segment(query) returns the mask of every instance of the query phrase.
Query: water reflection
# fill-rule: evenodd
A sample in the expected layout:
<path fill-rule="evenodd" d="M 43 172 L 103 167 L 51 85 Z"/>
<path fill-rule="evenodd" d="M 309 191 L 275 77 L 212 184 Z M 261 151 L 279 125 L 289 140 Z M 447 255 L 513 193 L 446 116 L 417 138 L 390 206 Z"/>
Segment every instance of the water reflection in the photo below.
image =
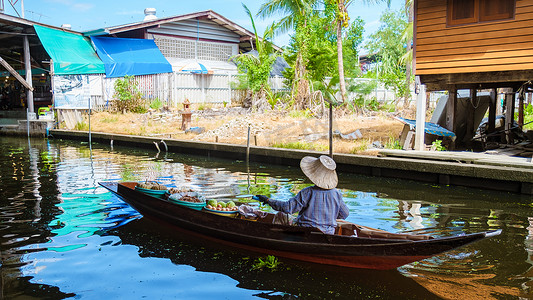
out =
<path fill-rule="evenodd" d="M 523 277 L 527 280 L 522 286 L 523 291 L 529 292 L 527 295 L 531 296 L 533 293 L 533 217 L 528 217 L 529 226 L 527 228 L 528 234 L 525 240 L 525 248 L 527 253 L 527 257 L 526 262 L 532 266 L 524 273 Z"/>
<path fill-rule="evenodd" d="M 94 298 L 142 298 L 218 298 L 222 295 L 232 298 L 359 298 L 364 297 L 413 298 L 531 297 L 533 237 L 530 211 L 531 197 L 459 188 L 429 186 L 410 182 L 341 174 L 339 186 L 350 209 L 350 221 L 395 232 L 415 232 L 444 235 L 504 228 L 502 236 L 480 242 L 388 273 L 319 266 L 283 260 L 284 270 L 275 272 L 251 271 L 255 258 L 254 254 L 210 244 L 144 218 L 119 199 L 96 185 L 99 181 L 140 180 L 155 180 L 168 186 L 199 189 L 208 195 L 230 199 L 259 193 L 286 200 L 308 185 L 297 168 L 270 166 L 212 159 L 115 148 L 82 147 L 70 142 L 27 141 L 23 139 L 1 139 L 0 178 L 0 235 L 2 291 L 5 297 L 47 295 L 52 299 L 72 296 Z"/>

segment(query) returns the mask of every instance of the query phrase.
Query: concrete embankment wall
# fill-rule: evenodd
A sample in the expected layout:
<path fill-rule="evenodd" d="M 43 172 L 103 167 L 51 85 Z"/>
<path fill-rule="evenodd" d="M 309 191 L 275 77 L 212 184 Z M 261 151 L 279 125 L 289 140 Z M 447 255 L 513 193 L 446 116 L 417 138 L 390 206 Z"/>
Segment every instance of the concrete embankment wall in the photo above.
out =
<path fill-rule="evenodd" d="M 338 171 L 368 175 L 407 179 L 429 183 L 463 186 L 533 195 L 533 168 L 525 168 L 468 164 L 451 162 L 391 157 L 380 157 L 345 154 L 334 154 Z M 91 138 L 93 142 L 133 147 L 152 148 L 158 147 L 161 151 L 173 152 L 241 160 L 245 160 L 247 149 L 245 145 L 239 145 L 159 138 L 103 133 L 92 133 Z M 317 156 L 326 153 L 320 152 L 251 146 L 249 150 L 250 161 L 261 162 L 272 164 L 298 166 L 301 158 L 307 155 Z M 88 141 L 88 132 L 59 130 L 50 130 L 50 134 L 55 138 Z"/>
<path fill-rule="evenodd" d="M 44 137 L 46 136 L 47 130 L 53 127 L 54 121 L 52 120 L 30 120 L 28 125 L 28 120 L 18 120 L 16 125 L 0 125 L 0 135 L 4 135 L 27 136 L 25 135 Z"/>

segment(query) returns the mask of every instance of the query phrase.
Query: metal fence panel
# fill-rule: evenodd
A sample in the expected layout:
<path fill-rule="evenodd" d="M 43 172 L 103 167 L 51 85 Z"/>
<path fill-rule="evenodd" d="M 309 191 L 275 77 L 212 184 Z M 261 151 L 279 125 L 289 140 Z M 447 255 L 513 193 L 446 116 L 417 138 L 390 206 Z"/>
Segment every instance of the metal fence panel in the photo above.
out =
<path fill-rule="evenodd" d="M 229 104 L 242 99 L 244 95 L 243 91 L 231 89 L 232 82 L 237 82 L 240 75 L 216 74 L 196 74 L 180 72 L 169 73 L 135 76 L 135 80 L 143 97 L 151 101 L 157 98 L 167 105 L 174 107 L 178 107 L 187 99 L 192 103 L 216 103 L 220 104 L 224 103 Z M 91 94 L 91 103 L 94 109 L 104 110 L 108 108 L 115 96 L 114 85 L 118 78 L 107 78 L 103 75 L 100 75 L 103 82 L 101 95 Z M 380 102 L 389 102 L 397 100 L 395 93 L 391 90 L 378 83 L 375 89 L 370 93 L 366 95 L 362 95 L 365 100 L 377 99 Z M 284 86 L 284 77 L 276 76 L 269 79 L 269 83 L 273 92 L 287 92 L 291 89 Z M 357 78 L 354 82 L 363 83 L 370 83 L 376 80 L 374 79 Z M 439 98 L 439 95 L 430 95 L 430 106 L 434 106 L 434 102 Z M 360 94 L 352 92 L 348 94 L 348 99 L 352 100 Z M 415 99 L 413 92 L 412 99 Z"/>

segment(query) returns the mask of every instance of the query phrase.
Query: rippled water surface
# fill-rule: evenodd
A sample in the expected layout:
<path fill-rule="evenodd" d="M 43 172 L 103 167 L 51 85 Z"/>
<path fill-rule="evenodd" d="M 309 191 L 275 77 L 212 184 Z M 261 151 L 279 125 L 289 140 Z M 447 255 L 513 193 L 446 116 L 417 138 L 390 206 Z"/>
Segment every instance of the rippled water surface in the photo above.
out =
<path fill-rule="evenodd" d="M 388 299 L 494 299 L 533 298 L 533 198 L 528 196 L 454 187 L 432 186 L 414 182 L 340 174 L 339 186 L 350 209 L 349 221 L 394 232 L 419 232 L 440 236 L 503 228 L 502 234 L 432 258 L 389 271 L 359 270 L 316 265 L 283 259 L 275 271 L 253 269 L 261 255 L 211 243 L 182 233 L 172 228 L 145 218 L 115 196 L 98 186 L 99 181 L 109 181 L 155 179 L 168 186 L 190 187 L 206 193 L 231 198 L 239 195 L 262 193 L 280 199 L 287 199 L 308 185 L 297 168 L 252 164 L 247 168 L 245 162 L 127 149 L 94 144 L 90 149 L 87 144 L 50 140 L 0 137 L 0 299 L 59 299 L 68 298 L 91 299 L 333 299 L 383 298 Z"/>

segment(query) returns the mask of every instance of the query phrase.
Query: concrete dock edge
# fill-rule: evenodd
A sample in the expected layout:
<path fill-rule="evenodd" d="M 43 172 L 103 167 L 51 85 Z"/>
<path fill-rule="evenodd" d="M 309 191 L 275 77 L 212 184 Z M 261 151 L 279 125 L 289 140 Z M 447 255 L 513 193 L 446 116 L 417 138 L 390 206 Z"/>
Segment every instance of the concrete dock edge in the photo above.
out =
<path fill-rule="evenodd" d="M 390 157 L 381 157 L 347 154 L 334 154 L 338 171 L 373 176 L 407 179 L 428 183 L 448 185 L 453 185 L 533 195 L 533 169 L 497 166 L 468 164 L 453 162 L 425 160 L 421 159 Z M 92 132 L 91 141 L 109 145 L 113 140 L 113 145 L 155 149 L 157 144 L 161 150 L 165 152 L 165 143 L 169 152 L 242 160 L 246 160 L 246 145 L 240 145 L 183 140 Z M 282 165 L 298 166 L 301 158 L 307 155 L 317 156 L 328 153 L 322 152 L 250 146 L 250 161 Z M 82 131 L 50 130 L 51 138 L 88 141 L 88 132 Z"/>

